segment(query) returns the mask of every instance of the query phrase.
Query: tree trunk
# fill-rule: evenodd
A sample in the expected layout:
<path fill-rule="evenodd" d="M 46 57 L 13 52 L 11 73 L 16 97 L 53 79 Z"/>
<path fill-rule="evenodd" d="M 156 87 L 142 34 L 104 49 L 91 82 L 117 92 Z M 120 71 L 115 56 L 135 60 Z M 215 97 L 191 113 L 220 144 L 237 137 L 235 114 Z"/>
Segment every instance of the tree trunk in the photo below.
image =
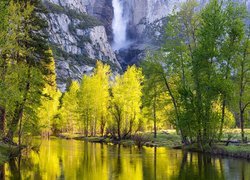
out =
<path fill-rule="evenodd" d="M 184 136 L 182 128 L 179 127 L 179 122 L 180 118 L 179 117 L 179 113 L 178 109 L 177 102 L 174 96 L 167 80 L 165 76 L 163 74 L 163 78 L 168 92 L 171 98 L 172 103 L 173 103 L 176 117 L 177 121 L 176 119 L 177 123 L 176 123 L 178 127 L 180 130 L 182 141 L 184 144 L 188 144 L 186 136 Z"/>
<path fill-rule="evenodd" d="M 227 96 L 225 93 L 223 97 L 222 108 L 222 114 L 220 128 L 219 136 L 219 140 L 221 139 L 222 135 L 223 128 L 224 124 L 225 115 L 226 103 Z M 226 69 L 225 80 L 227 80 L 229 76 L 230 72 L 231 56 L 229 59 L 228 57 L 227 63 L 228 61 Z"/>
<path fill-rule="evenodd" d="M 93 127 L 94 125 L 93 130 L 93 135 L 96 136 L 96 123 L 97 125 L 96 116 L 94 119 L 94 123 Z"/>
<path fill-rule="evenodd" d="M 247 57 L 248 53 L 247 48 L 248 50 L 248 43 L 244 50 L 243 57 L 243 58 L 240 65 L 241 65 L 240 74 L 240 82 L 239 87 L 240 85 L 239 100 L 239 104 L 240 120 L 241 132 L 242 142 L 244 142 L 246 141 L 245 137 L 244 128 L 244 112 L 247 107 L 248 106 L 250 102 L 246 103 L 244 107 L 243 104 L 243 99 L 245 90 L 245 86 L 246 86 L 244 81 L 248 81 L 246 79 L 246 72 L 248 72 L 248 69 L 244 67 L 247 65 L 245 64 L 248 60 Z M 248 37 L 249 39 L 249 36 Z"/>
<path fill-rule="evenodd" d="M 0 106 L 0 132 L 4 137 L 6 126 L 5 128 L 6 124 L 6 112 L 5 108 L 4 108 Z"/>
<path fill-rule="evenodd" d="M 20 121 L 19 124 L 19 128 L 18 137 L 18 141 L 19 149 L 20 147 L 21 148 L 21 144 L 22 130 L 22 116 L 19 121 Z M 21 149 L 20 149 L 20 150 L 21 150 Z"/>
<path fill-rule="evenodd" d="M 224 124 L 225 114 L 226 102 L 225 98 L 226 100 L 225 96 L 224 99 L 222 103 L 222 114 L 220 126 L 219 137 L 219 141 L 221 139 L 222 135 L 223 128 Z"/>
<path fill-rule="evenodd" d="M 131 120 L 130 122 L 129 125 L 130 123 L 129 128 L 129 132 L 128 133 L 131 138 L 132 133 L 132 129 L 133 123 Z"/>
<path fill-rule="evenodd" d="M 88 117 L 87 119 L 87 123 L 86 121 L 85 128 L 84 127 L 85 130 L 85 137 L 88 137 Z"/>
<path fill-rule="evenodd" d="M 114 114 L 117 124 L 117 130 L 118 138 L 120 141 L 121 137 L 121 113 L 122 113 L 119 107 L 117 107 L 119 106 L 115 104 L 114 107 L 116 112 Z"/>
<path fill-rule="evenodd" d="M 120 124 L 120 122 L 117 123 L 118 136 L 119 140 L 121 139 Z"/>
<path fill-rule="evenodd" d="M 5 142 L 13 144 L 14 143 L 13 140 L 14 134 L 16 130 L 20 120 L 22 118 L 23 114 L 24 107 L 27 100 L 29 89 L 30 91 L 30 82 L 29 82 L 31 75 L 31 69 L 29 65 L 27 79 L 25 89 L 23 90 L 24 92 L 23 99 L 21 103 L 17 102 L 16 105 L 15 112 L 14 110 L 14 115 L 11 122 L 9 131 L 8 132 L 4 139 Z"/>
<path fill-rule="evenodd" d="M 245 140 L 244 131 L 244 114 L 243 101 L 244 87 L 243 83 L 244 85 L 244 64 L 242 61 L 241 65 L 241 69 L 240 84 L 239 100 L 239 104 L 240 120 L 241 132 L 242 142 L 246 141 Z"/>
<path fill-rule="evenodd" d="M 22 118 L 23 112 L 24 104 L 18 104 L 15 110 L 14 115 L 11 122 L 9 130 L 7 134 L 4 139 L 5 142 L 8 143 L 12 144 L 14 143 L 13 141 L 14 133 L 16 132 L 18 124 L 19 124 L 19 120 Z"/>
<path fill-rule="evenodd" d="M 154 118 L 154 138 L 157 138 L 157 131 L 156 118 L 156 109 L 155 105 L 156 107 L 155 102 L 154 100 L 154 108 L 153 106 L 154 110 L 153 114 Z"/>
<path fill-rule="evenodd" d="M 100 129 L 100 133 L 102 137 L 104 136 L 104 132 L 105 124 L 106 124 L 103 116 L 101 116 L 101 120 Z"/>
<path fill-rule="evenodd" d="M 240 119 L 241 133 L 242 142 L 244 143 L 245 141 L 244 125 L 244 111 L 240 110 Z"/>

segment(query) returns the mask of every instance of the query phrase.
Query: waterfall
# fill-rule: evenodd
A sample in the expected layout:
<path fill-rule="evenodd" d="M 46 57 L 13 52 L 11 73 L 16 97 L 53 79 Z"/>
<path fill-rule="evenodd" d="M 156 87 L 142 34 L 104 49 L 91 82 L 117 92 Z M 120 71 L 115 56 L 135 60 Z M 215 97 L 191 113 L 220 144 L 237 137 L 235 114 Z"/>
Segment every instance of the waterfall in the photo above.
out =
<path fill-rule="evenodd" d="M 112 45 L 114 50 L 119 50 L 128 46 L 127 35 L 127 28 L 128 18 L 126 17 L 125 16 L 122 0 L 112 0 L 112 3 L 114 11 L 114 17 L 112 22 L 113 36 L 113 43 Z"/>

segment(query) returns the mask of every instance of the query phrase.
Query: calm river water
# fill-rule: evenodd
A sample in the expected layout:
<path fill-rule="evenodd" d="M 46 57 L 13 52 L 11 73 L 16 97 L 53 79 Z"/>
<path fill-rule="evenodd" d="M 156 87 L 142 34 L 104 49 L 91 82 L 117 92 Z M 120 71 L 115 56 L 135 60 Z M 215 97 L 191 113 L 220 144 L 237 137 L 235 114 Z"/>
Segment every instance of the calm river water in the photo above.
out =
<path fill-rule="evenodd" d="M 213 157 L 196 153 L 186 153 L 180 150 L 173 150 L 166 148 L 154 148 L 144 147 L 140 150 L 136 147 L 124 147 L 116 145 L 97 144 L 71 140 L 51 139 L 53 140 L 42 140 L 39 153 L 32 152 L 20 159 L 16 159 L 9 162 L 0 167 L 1 175 L 0 179 L 8 179 L 53 180 L 60 179 L 73 180 L 77 179 L 82 180 L 104 180 L 108 179 L 121 180 L 137 180 L 146 179 L 150 180 L 159 179 L 179 179 L 196 180 L 207 179 L 211 180 L 222 179 L 250 179 L 250 162 L 245 160 L 241 160 L 226 158 Z"/>

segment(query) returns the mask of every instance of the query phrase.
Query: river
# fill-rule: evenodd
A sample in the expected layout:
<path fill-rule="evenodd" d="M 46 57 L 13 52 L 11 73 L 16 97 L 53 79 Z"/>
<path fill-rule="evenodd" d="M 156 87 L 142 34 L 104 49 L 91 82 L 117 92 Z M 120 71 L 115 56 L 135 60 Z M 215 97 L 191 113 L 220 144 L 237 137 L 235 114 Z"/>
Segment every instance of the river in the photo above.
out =
<path fill-rule="evenodd" d="M 77 179 L 96 180 L 104 180 L 108 179 L 121 180 L 137 180 L 146 179 L 150 180 L 159 179 L 185 179 L 192 180 L 209 179 L 213 180 L 220 179 L 250 179 L 250 162 L 246 160 L 228 158 L 214 157 L 197 153 L 186 153 L 180 150 L 174 150 L 167 148 L 157 148 L 143 147 L 141 150 L 136 147 L 126 147 L 109 144 L 101 144 L 91 143 L 73 140 L 51 139 L 51 140 L 42 140 L 39 152 L 31 152 L 26 156 L 22 156 L 22 158 L 17 158 L 7 163 L 0 167 L 1 175 L 0 179 L 12 179 L 49 180 L 60 179 L 73 180 Z"/>

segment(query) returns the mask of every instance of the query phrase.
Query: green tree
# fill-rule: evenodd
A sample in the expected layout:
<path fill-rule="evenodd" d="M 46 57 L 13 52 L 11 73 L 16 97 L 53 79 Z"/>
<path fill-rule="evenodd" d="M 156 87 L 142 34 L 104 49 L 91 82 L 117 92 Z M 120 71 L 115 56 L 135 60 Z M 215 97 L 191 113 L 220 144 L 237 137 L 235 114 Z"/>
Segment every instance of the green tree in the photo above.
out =
<path fill-rule="evenodd" d="M 235 77 L 236 83 L 236 91 L 238 91 L 236 96 L 238 106 L 238 110 L 240 118 L 240 124 L 241 130 L 242 142 L 246 141 L 244 129 L 245 124 L 245 120 L 244 116 L 245 112 L 249 106 L 250 104 L 249 98 L 250 84 L 250 59 L 249 61 L 250 55 L 250 42 L 249 35 L 245 36 L 244 40 L 242 42 L 240 49 L 240 53 L 238 59 L 236 78 Z"/>
<path fill-rule="evenodd" d="M 169 97 L 167 96 L 167 92 L 162 76 L 158 74 L 158 70 L 157 66 L 159 65 L 154 61 L 154 57 L 151 57 L 148 55 L 145 61 L 142 65 L 143 69 L 143 74 L 145 77 L 143 88 L 143 101 L 144 115 L 145 113 L 147 119 L 153 121 L 154 137 L 155 139 L 157 136 L 157 126 L 167 118 L 168 117 L 162 117 L 161 115 L 164 114 L 166 115 L 166 110 L 164 107 L 169 104 Z"/>
<path fill-rule="evenodd" d="M 41 128 L 41 132 L 43 136 L 48 136 L 50 135 L 52 130 L 52 126 L 55 122 L 54 121 L 55 116 L 57 115 L 60 102 L 59 101 L 61 94 L 61 93 L 57 88 L 56 80 L 55 63 L 53 58 L 51 57 L 50 63 L 46 65 L 48 67 L 46 67 L 50 72 L 51 73 L 43 78 L 46 80 L 45 88 L 44 86 L 43 91 L 43 95 L 41 98 L 41 104 L 38 110 L 39 124 Z M 48 52 L 52 54 L 52 51 L 51 50 Z"/>
<path fill-rule="evenodd" d="M 161 73 L 166 85 L 167 90 L 171 98 L 175 110 L 176 118 L 174 125 L 180 130 L 183 142 L 197 141 L 200 145 L 210 143 L 217 137 L 218 132 L 221 132 L 224 125 L 226 106 L 231 94 L 232 85 L 231 76 L 235 69 L 235 63 L 244 28 L 243 17 L 244 19 L 244 12 L 241 7 L 231 3 L 225 3 L 223 8 L 222 2 L 217 0 L 213 0 L 199 12 L 195 11 L 198 5 L 195 1 L 189 1 L 183 4 L 178 12 L 175 12 L 170 16 L 166 32 L 167 38 L 166 44 L 157 55 L 158 63 L 159 67 L 157 73 Z M 222 104 L 221 113 L 214 109 L 215 105 L 219 100 Z"/>
<path fill-rule="evenodd" d="M 218 59 L 221 65 L 217 72 L 221 77 L 221 93 L 222 99 L 221 112 L 222 110 L 221 116 L 221 120 L 219 138 L 221 137 L 224 124 L 225 115 L 226 107 L 230 107 L 230 101 L 233 95 L 233 80 L 232 75 L 237 65 L 239 50 L 240 52 L 240 47 L 243 37 L 244 39 L 244 34 L 245 24 L 243 20 L 246 16 L 246 11 L 245 7 L 234 3 L 230 1 L 227 4 L 225 11 L 225 25 L 224 23 L 225 29 L 225 35 L 223 38 L 222 46 L 220 55 Z"/>
<path fill-rule="evenodd" d="M 44 83 L 43 75 L 46 75 L 50 73 L 45 65 L 50 62 L 50 53 L 48 53 L 48 46 L 46 37 L 44 33 L 44 29 L 47 24 L 45 20 L 42 19 L 40 14 L 41 10 L 40 2 L 36 1 L 28 2 L 30 1 L 21 1 L 19 2 L 9 1 L 7 8 L 6 22 L 8 22 L 7 31 L 5 38 L 5 43 L 1 45 L 1 55 L 2 63 L 5 68 L 5 77 L 2 81 L 3 85 L 4 93 L 8 94 L 12 93 L 12 97 L 7 99 L 10 103 L 5 100 L 5 106 L 11 106 L 11 112 L 9 116 L 9 128 L 5 140 L 7 142 L 13 142 L 13 137 L 19 123 L 19 130 L 22 125 L 21 121 L 23 117 L 27 117 L 32 114 L 35 116 L 34 112 L 39 102 Z M 10 71 L 15 71 L 20 76 L 15 77 L 14 72 L 12 75 Z"/>

